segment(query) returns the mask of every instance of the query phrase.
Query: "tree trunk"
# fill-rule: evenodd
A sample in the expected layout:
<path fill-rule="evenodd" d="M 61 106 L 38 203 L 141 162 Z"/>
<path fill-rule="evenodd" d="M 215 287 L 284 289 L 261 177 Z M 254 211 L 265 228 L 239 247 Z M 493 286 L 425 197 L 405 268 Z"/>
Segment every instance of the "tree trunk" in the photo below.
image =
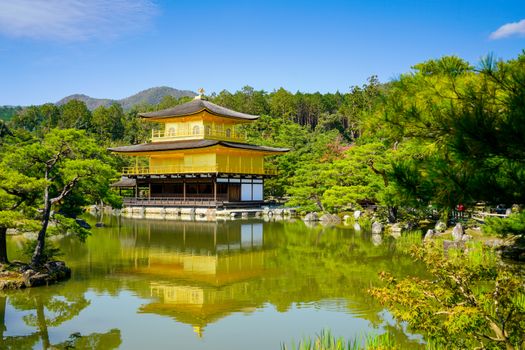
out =
<path fill-rule="evenodd" d="M 393 206 L 389 206 L 387 207 L 388 213 L 388 222 L 391 223 L 391 224 L 396 222 L 397 220 L 397 207 Z"/>
<path fill-rule="evenodd" d="M 6 296 L 0 296 L 0 342 L 4 341 L 3 340 L 4 332 L 6 331 L 5 318 L 6 303 L 7 299 Z"/>
<path fill-rule="evenodd" d="M 48 330 L 47 323 L 45 316 L 44 306 L 40 296 L 38 296 L 36 300 L 37 323 L 38 324 L 39 332 L 42 342 L 42 346 L 44 350 L 46 350 L 50 348 L 50 343 Z"/>
<path fill-rule="evenodd" d="M 49 223 L 51 208 L 51 202 L 49 196 L 49 189 L 47 186 L 44 193 L 44 206 L 41 231 L 40 229 L 37 239 L 37 244 L 34 251 L 31 264 L 34 266 L 40 266 L 45 262 L 42 261 L 45 245 L 45 241 L 47 229 Z"/>
<path fill-rule="evenodd" d="M 6 237 L 7 227 L 0 227 L 0 263 L 4 264 L 8 264 L 9 263 L 7 253 L 7 248 Z"/>

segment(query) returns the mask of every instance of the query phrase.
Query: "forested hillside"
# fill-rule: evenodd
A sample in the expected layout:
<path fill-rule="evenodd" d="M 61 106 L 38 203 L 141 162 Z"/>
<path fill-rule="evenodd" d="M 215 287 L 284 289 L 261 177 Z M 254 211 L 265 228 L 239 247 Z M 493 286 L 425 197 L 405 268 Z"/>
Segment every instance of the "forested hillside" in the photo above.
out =
<path fill-rule="evenodd" d="M 212 102 L 241 112 L 262 115 L 258 121 L 246 127 L 250 142 L 291 148 L 291 152 L 272 159 L 269 165 L 279 170 L 281 176 L 268 180 L 267 195 L 286 200 L 288 205 L 298 206 L 305 210 L 337 212 L 377 203 L 390 221 L 423 214 L 432 207 L 445 215 L 459 203 L 471 204 L 481 201 L 496 203 L 523 203 L 525 198 L 525 103 L 525 54 L 513 60 L 497 62 L 490 57 L 474 66 L 457 57 L 447 57 L 418 64 L 409 72 L 386 84 L 381 84 L 373 75 L 363 86 L 355 86 L 344 92 L 326 93 L 293 93 L 282 88 L 271 92 L 256 90 L 248 86 L 237 92 L 222 91 L 207 97 Z M 28 107 L 18 112 L 7 126 L 15 133 L 29 132 L 40 137 L 53 128 L 75 128 L 85 130 L 103 146 L 148 142 L 152 125 L 141 121 L 137 112 L 164 109 L 191 100 L 191 97 L 165 96 L 157 105 L 143 104 L 126 111 L 119 105 L 102 106 L 90 111 L 82 101 L 71 100 L 60 106 L 49 104 Z M 117 167 L 130 160 L 117 158 Z"/>
<path fill-rule="evenodd" d="M 23 108 L 19 106 L 0 106 L 0 120 L 2 120 L 6 121 L 10 119 L 18 112 Z"/>

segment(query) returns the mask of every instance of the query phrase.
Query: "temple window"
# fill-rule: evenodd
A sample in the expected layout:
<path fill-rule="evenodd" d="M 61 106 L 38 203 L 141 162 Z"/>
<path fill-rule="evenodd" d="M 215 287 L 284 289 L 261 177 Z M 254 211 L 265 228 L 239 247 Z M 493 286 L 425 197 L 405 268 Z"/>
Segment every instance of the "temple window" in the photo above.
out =
<path fill-rule="evenodd" d="M 198 125 L 195 125 L 193 128 L 193 135 L 199 135 L 200 133 L 200 129 Z"/>

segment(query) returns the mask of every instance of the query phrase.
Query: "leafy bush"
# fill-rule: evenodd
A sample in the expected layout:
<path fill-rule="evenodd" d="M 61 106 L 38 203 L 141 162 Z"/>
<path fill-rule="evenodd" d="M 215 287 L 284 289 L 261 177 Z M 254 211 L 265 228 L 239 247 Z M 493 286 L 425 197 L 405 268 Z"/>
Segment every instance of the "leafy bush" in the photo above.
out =
<path fill-rule="evenodd" d="M 487 218 L 484 225 L 482 227 L 484 233 L 488 234 L 492 234 L 505 236 L 510 235 L 517 235 L 525 233 L 525 212 L 510 214 L 507 218 L 491 217 Z"/>
<path fill-rule="evenodd" d="M 369 292 L 383 304 L 387 306 L 397 319 L 407 322 L 416 331 L 421 332 L 434 344 L 447 348 L 464 349 L 478 348 L 501 349 L 523 349 L 525 345 L 525 283 L 521 277 L 511 272 L 509 268 L 497 263 L 493 252 L 481 249 L 482 245 L 470 245 L 468 252 L 450 250 L 446 255 L 439 243 L 434 241 L 413 249 L 412 253 L 415 258 L 425 264 L 433 277 L 431 280 L 413 277 L 399 280 L 386 273 L 382 273 L 381 278 L 388 284 L 384 287 L 371 289 Z"/>

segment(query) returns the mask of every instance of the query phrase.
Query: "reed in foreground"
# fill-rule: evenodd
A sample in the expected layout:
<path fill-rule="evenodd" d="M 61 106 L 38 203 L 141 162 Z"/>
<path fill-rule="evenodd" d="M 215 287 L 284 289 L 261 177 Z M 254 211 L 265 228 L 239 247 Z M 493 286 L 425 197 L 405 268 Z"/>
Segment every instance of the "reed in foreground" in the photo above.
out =
<path fill-rule="evenodd" d="M 374 349 L 378 350 L 383 349 L 396 349 L 393 338 L 387 333 L 379 335 L 375 334 L 370 334 L 357 337 L 353 339 L 347 340 L 342 337 L 335 337 L 330 330 L 323 330 L 313 338 L 307 337 L 304 338 L 296 345 L 293 341 L 289 348 L 286 344 L 281 345 L 281 350 L 345 350 Z"/>

